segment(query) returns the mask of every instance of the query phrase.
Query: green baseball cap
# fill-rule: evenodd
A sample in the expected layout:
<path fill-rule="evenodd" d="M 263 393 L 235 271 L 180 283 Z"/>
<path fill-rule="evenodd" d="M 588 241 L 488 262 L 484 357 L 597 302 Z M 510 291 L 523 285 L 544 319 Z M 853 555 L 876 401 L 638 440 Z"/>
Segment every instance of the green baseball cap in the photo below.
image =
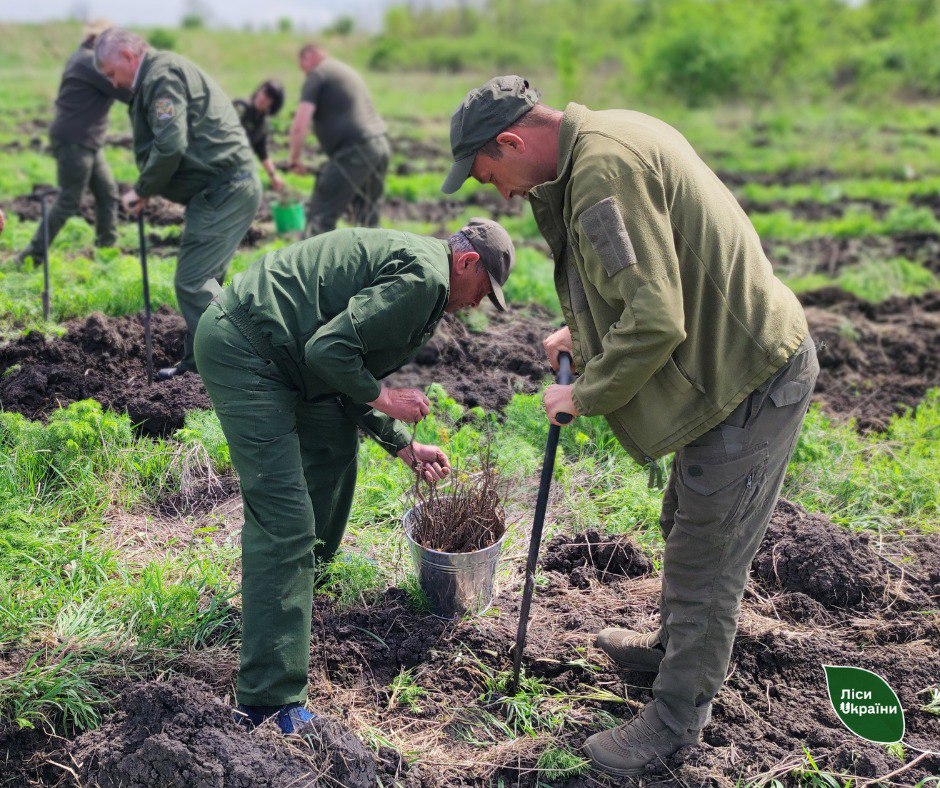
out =
<path fill-rule="evenodd" d="M 460 231 L 480 256 L 480 262 L 489 275 L 491 286 L 490 300 L 498 310 L 506 312 L 507 308 L 502 286 L 507 280 L 515 262 L 514 245 L 507 231 L 497 222 L 485 218 L 473 217 Z"/>
<path fill-rule="evenodd" d="M 451 194 L 457 191 L 469 176 L 477 151 L 529 111 L 539 100 L 540 92 L 521 76 L 510 75 L 493 78 L 479 88 L 470 91 L 452 116 L 450 138 L 454 161 L 441 189 L 444 194 Z"/>

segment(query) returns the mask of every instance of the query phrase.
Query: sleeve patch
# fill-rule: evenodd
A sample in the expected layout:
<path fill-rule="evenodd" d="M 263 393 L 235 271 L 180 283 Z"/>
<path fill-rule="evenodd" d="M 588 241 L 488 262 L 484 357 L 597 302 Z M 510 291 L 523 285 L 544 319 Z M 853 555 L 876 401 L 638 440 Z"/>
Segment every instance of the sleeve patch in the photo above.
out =
<path fill-rule="evenodd" d="M 608 197 L 582 212 L 580 222 L 583 231 L 608 274 L 612 276 L 624 268 L 637 264 L 637 258 L 619 208 L 614 197 Z"/>
<path fill-rule="evenodd" d="M 160 97 L 154 103 L 154 112 L 157 120 L 164 121 L 172 119 L 175 114 L 175 107 L 171 98 L 167 97 Z"/>

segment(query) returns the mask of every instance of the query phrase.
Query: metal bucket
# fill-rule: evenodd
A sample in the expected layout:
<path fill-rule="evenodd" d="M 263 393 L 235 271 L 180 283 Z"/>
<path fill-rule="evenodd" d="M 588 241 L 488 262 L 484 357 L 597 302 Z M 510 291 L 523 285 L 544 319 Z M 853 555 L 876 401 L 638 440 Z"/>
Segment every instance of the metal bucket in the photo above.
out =
<path fill-rule="evenodd" d="M 402 522 L 421 589 L 428 597 L 432 613 L 439 618 L 450 619 L 464 615 L 480 615 L 488 609 L 492 600 L 496 570 L 506 532 L 493 544 L 481 550 L 464 553 L 449 553 L 427 549 L 412 538 L 414 519 L 413 513 L 420 505 L 404 514 Z"/>

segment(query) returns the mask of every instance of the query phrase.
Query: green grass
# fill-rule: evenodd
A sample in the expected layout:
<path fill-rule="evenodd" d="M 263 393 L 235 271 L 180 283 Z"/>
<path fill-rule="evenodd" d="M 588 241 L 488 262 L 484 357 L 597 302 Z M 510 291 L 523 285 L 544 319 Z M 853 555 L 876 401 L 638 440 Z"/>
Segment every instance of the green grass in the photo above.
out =
<path fill-rule="evenodd" d="M 889 260 L 869 260 L 859 264 L 842 268 L 836 277 L 830 277 L 823 274 L 814 274 L 792 278 L 783 277 L 789 287 L 799 294 L 829 286 L 835 286 L 866 301 L 877 303 L 892 297 L 903 297 L 920 296 L 938 289 L 940 282 L 934 273 L 920 264 L 903 258 L 894 258 Z"/>

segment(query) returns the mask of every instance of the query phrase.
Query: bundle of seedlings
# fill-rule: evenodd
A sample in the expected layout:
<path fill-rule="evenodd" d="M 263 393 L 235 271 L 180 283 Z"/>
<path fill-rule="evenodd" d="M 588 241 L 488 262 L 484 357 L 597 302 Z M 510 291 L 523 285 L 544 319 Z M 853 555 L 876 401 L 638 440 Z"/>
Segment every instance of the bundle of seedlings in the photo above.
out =
<path fill-rule="evenodd" d="M 481 459 L 480 471 L 471 473 L 455 468 L 448 480 L 440 482 L 421 481 L 423 474 L 417 474 L 412 491 L 413 504 L 412 513 L 413 521 L 412 538 L 426 549 L 450 553 L 463 553 L 481 550 L 497 542 L 506 530 L 504 503 L 509 483 L 499 477 L 488 444 Z"/>

